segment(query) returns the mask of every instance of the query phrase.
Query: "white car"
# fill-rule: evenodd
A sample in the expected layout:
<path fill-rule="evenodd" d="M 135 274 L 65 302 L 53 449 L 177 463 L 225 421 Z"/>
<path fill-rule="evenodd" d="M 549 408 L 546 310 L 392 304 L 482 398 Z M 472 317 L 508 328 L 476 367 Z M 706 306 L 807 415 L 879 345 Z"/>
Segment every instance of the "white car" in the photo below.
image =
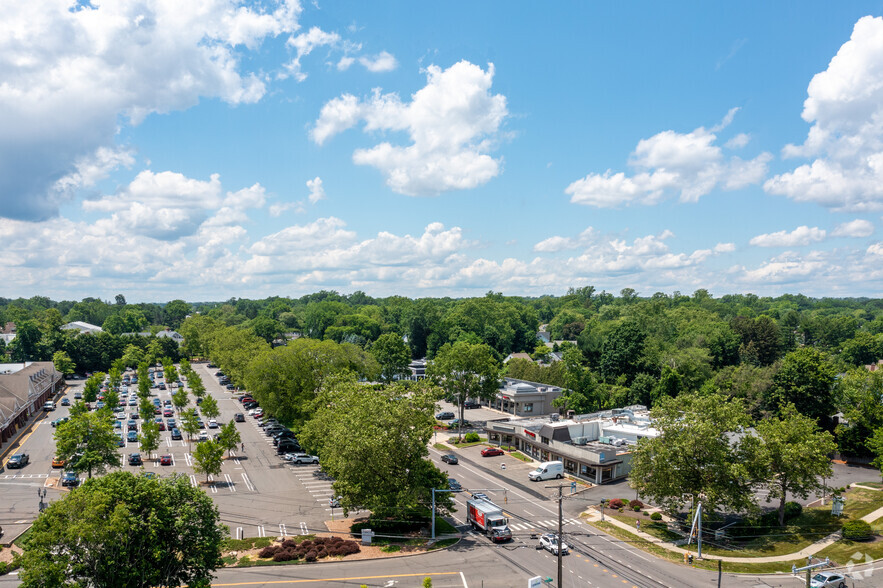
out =
<path fill-rule="evenodd" d="M 208 422 L 208 428 L 213 428 L 211 429 L 218 428 L 218 424 L 216 420 L 217 419 L 210 419 Z"/>
<path fill-rule="evenodd" d="M 810 586 L 813 588 L 846 588 L 845 576 L 843 574 L 836 572 L 820 572 L 811 577 Z"/>
<path fill-rule="evenodd" d="M 205 431 L 200 431 L 198 438 L 199 441 L 205 441 L 209 439 L 208 433 Z"/>
<path fill-rule="evenodd" d="M 293 454 L 289 454 L 292 456 L 290 460 L 292 463 L 301 464 L 310 463 L 315 464 L 319 464 L 319 460 L 318 456 L 313 456 L 308 454 L 302 453 L 297 453 Z"/>
<path fill-rule="evenodd" d="M 540 537 L 540 546 L 557 556 L 559 548 L 558 545 L 559 542 L 557 534 L 545 534 Z M 563 556 L 569 553 L 569 547 L 565 542 L 561 542 L 561 552 Z"/>

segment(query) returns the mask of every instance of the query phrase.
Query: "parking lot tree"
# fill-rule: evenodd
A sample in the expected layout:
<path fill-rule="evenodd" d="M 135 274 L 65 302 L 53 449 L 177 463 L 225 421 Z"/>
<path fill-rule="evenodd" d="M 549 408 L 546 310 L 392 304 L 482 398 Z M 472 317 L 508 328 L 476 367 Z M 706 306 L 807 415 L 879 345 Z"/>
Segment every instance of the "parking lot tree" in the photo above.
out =
<path fill-rule="evenodd" d="M 730 399 L 720 394 L 685 393 L 676 398 L 661 397 L 651 411 L 654 427 L 661 433 L 658 437 L 641 439 L 633 453 L 630 484 L 642 496 L 671 511 L 676 511 L 692 500 L 698 501 L 700 497 L 708 513 L 720 508 L 733 512 L 747 512 L 753 508 L 752 477 L 754 472 L 742 441 L 731 439 L 731 434 L 751 424 L 741 399 Z"/>
<path fill-rule="evenodd" d="M 779 416 L 762 420 L 755 425 L 756 436 L 747 436 L 744 441 L 755 470 L 761 488 L 767 490 L 768 501 L 778 499 L 778 520 L 780 526 L 784 524 L 786 499 L 789 494 L 793 497 L 807 498 L 809 493 L 822 488 L 822 478 L 832 476 L 832 466 L 828 454 L 833 452 L 836 447 L 831 434 L 820 429 L 813 418 L 800 414 L 792 404 L 782 408 Z"/>
<path fill-rule="evenodd" d="M 200 410 L 205 417 L 211 419 L 219 416 L 220 412 L 217 401 L 213 396 L 209 394 L 203 397 L 203 399 L 200 405 Z"/>
<path fill-rule="evenodd" d="M 159 425 L 152 419 L 143 421 L 141 428 L 141 432 L 138 436 L 139 445 L 141 452 L 146 454 L 149 457 L 153 457 L 153 453 L 159 448 L 160 440 L 160 436 Z"/>
<path fill-rule="evenodd" d="M 54 353 L 52 359 L 55 368 L 66 377 L 72 375 L 77 368 L 66 351 L 60 350 L 55 352 Z"/>
<path fill-rule="evenodd" d="M 187 384 L 190 388 L 191 392 L 198 398 L 200 398 L 204 396 L 206 390 L 203 382 L 200 376 L 195 372 L 191 372 L 191 374 L 188 378 Z"/>
<path fill-rule="evenodd" d="M 153 421 L 155 417 L 155 407 L 152 401 L 148 398 L 139 398 L 138 411 L 141 418 L 145 423 L 149 421 Z"/>
<path fill-rule="evenodd" d="M 411 360 L 410 350 L 401 337 L 394 333 L 387 333 L 379 336 L 369 349 L 380 366 L 381 378 L 386 382 L 391 382 L 399 376 L 410 373 L 408 366 Z"/>
<path fill-rule="evenodd" d="M 100 384 L 103 379 L 103 375 L 99 379 L 98 374 L 94 374 L 86 380 L 84 385 L 83 398 L 86 403 L 93 403 L 96 401 L 100 388 Z"/>
<path fill-rule="evenodd" d="M 172 359 L 168 357 L 162 358 L 163 372 L 167 385 L 169 385 L 174 382 L 178 379 L 178 373 L 175 367 Z"/>
<path fill-rule="evenodd" d="M 231 420 L 222 426 L 218 435 L 217 442 L 224 450 L 229 452 L 236 448 L 241 442 L 241 436 L 236 426 L 235 422 Z"/>
<path fill-rule="evenodd" d="M 190 408 L 180 413 L 181 421 L 181 429 L 188 435 L 188 441 L 192 443 L 192 438 L 200 431 L 199 422 L 199 416 L 195 408 Z"/>
<path fill-rule="evenodd" d="M 171 396 L 172 402 L 176 409 L 179 413 L 188 403 L 188 394 L 186 389 L 182 387 L 177 389 Z"/>
<path fill-rule="evenodd" d="M 67 422 L 55 429 L 54 436 L 56 443 L 56 455 L 67 462 L 67 468 L 76 472 L 86 472 L 91 479 L 93 473 L 104 473 L 108 467 L 119 467 L 118 438 L 113 429 L 113 418 L 108 410 L 73 414 Z"/>
<path fill-rule="evenodd" d="M 461 436 L 461 425 L 464 419 L 464 404 L 467 399 L 493 400 L 499 387 L 500 366 L 491 347 L 483 343 L 471 343 L 464 341 L 459 341 L 451 345 L 446 343 L 426 368 L 426 374 L 444 393 L 445 397 L 459 406 L 458 436 Z"/>
<path fill-rule="evenodd" d="M 346 512 L 359 508 L 371 510 L 376 516 L 390 516 L 411 510 L 418 506 L 427 507 L 431 501 L 431 488 L 447 488 L 447 476 L 428 459 L 428 444 L 432 437 L 434 421 L 433 413 L 439 392 L 427 383 L 400 382 L 387 386 L 373 386 L 357 382 L 350 374 L 327 379 L 318 395 L 315 414 L 301 429 L 299 439 L 303 445 L 319 455 L 324 470 L 335 479 L 333 486 L 335 492 L 342 496 L 341 504 Z M 449 510 L 453 508 L 453 499 L 448 493 L 438 493 L 435 500 L 441 507 Z"/>
<path fill-rule="evenodd" d="M 114 408 L 118 406 L 120 398 L 118 393 L 113 387 L 109 387 L 104 394 L 104 401 L 105 405 L 102 409 L 106 411 L 112 413 Z"/>
<path fill-rule="evenodd" d="M 190 377 L 192 370 L 189 360 L 186 358 L 182 358 L 179 363 L 179 370 L 181 374 L 188 378 Z"/>
<path fill-rule="evenodd" d="M 151 478 L 124 472 L 117 472 L 85 482 L 79 489 L 53 502 L 35 521 L 24 544 L 19 579 L 23 588 L 90 586 L 96 588 L 149 588 L 163 586 L 208 587 L 214 570 L 221 565 L 221 546 L 228 530 L 220 523 L 217 507 L 202 490 L 192 487 L 185 476 Z"/>
<path fill-rule="evenodd" d="M 193 453 L 194 463 L 193 468 L 196 473 L 205 474 L 207 483 L 209 480 L 209 476 L 218 476 L 221 472 L 223 461 L 223 456 L 225 449 L 213 439 L 209 439 L 198 443 Z"/>
<path fill-rule="evenodd" d="M 249 364 L 245 381 L 233 379 L 243 383 L 265 410 L 285 422 L 302 422 L 311 416 L 313 402 L 326 377 L 348 371 L 368 380 L 378 377 L 379 369 L 374 357 L 357 346 L 347 343 L 339 344 L 330 340 L 319 341 L 314 339 L 301 338 L 292 341 L 286 346 L 273 349 L 268 348 L 254 357 Z"/>

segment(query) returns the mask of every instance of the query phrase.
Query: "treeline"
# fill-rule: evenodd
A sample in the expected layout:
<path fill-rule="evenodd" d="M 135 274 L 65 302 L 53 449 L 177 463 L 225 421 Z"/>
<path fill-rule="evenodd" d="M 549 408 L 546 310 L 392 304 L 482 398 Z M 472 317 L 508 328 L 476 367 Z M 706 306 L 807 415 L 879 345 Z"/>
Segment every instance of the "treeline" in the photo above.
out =
<path fill-rule="evenodd" d="M 7 351 L 13 359 L 50 359 L 58 349 L 67 352 L 79 370 L 104 370 L 133 346 L 149 354 L 152 338 L 133 338 L 120 333 L 175 328 L 185 337 L 183 355 L 219 358 L 238 384 L 251 385 L 247 365 L 256 357 L 273 352 L 293 336 L 301 337 L 298 347 L 333 342 L 345 348 L 349 363 L 362 377 L 395 377 L 412 358 L 434 358 L 445 343 L 487 344 L 498 362 L 517 351 L 529 354 L 534 360 L 513 359 L 504 368 L 508 376 L 562 386 L 569 390 L 560 407 L 580 413 L 637 403 L 648 405 L 688 392 L 720 392 L 743 401 L 750 414 L 758 420 L 777 413 L 787 401 L 831 431 L 835 426 L 830 417 L 840 411 L 850 423 L 836 432 L 841 451 L 868 453 L 865 444 L 871 432 L 883 426 L 880 381 L 863 367 L 883 357 L 883 299 L 815 299 L 800 295 L 761 297 L 750 294 L 715 297 L 701 289 L 690 295 L 656 293 L 646 298 L 626 287 L 617 296 L 588 286 L 569 290 L 564 296 L 512 297 L 490 292 L 479 299 L 372 297 L 358 291 L 348 295 L 326 290 L 298 298 L 236 299 L 211 303 L 127 304 L 121 295 L 112 303 L 89 298 L 79 302 L 54 302 L 44 297 L 0 301 L 0 322 L 15 321 L 19 335 Z M 59 332 L 57 327 L 73 319 L 104 325 L 108 333 L 88 339 Z M 552 341 L 567 341 L 548 347 L 536 338 L 542 324 Z M 165 348 L 157 357 L 174 356 Z"/>

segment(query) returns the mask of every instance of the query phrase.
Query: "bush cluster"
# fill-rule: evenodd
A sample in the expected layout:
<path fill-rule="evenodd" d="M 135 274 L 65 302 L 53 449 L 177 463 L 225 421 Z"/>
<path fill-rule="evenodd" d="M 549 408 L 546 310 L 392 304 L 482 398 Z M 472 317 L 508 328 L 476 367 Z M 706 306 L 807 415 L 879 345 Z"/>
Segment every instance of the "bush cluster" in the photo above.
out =
<path fill-rule="evenodd" d="M 662 514 L 658 512 L 654 512 L 650 515 L 650 519 L 654 521 L 658 521 L 662 520 Z"/>
<path fill-rule="evenodd" d="M 633 500 L 629 501 L 628 505 L 632 510 L 639 511 L 644 507 L 644 503 L 642 501 L 635 499 L 637 500 Z"/>
<path fill-rule="evenodd" d="M 480 437 L 478 433 L 474 432 L 469 432 L 471 433 L 467 433 L 464 437 L 464 442 L 469 443 L 477 442 L 480 441 Z"/>
<path fill-rule="evenodd" d="M 616 498 L 618 499 L 613 499 L 609 500 L 608 505 L 609 509 L 619 509 L 624 507 L 625 502 L 621 499 Z"/>
<path fill-rule="evenodd" d="M 844 539 L 853 540 L 866 540 L 871 538 L 873 534 L 870 524 L 860 519 L 844 523 L 842 527 L 842 535 Z"/>
<path fill-rule="evenodd" d="M 360 548 L 357 542 L 334 536 L 329 538 L 323 537 L 318 537 L 312 540 L 304 540 L 299 543 L 290 539 L 284 540 L 281 544 L 265 547 L 259 552 L 258 556 L 263 559 L 271 558 L 276 562 L 296 560 L 302 559 L 309 562 L 331 556 L 344 556 L 358 553 Z"/>

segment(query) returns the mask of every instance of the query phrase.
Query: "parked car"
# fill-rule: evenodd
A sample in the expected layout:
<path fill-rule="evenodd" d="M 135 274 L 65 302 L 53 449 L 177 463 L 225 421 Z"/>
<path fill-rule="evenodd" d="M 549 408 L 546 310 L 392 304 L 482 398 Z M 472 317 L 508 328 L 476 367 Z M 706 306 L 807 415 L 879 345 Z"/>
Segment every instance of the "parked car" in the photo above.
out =
<path fill-rule="evenodd" d="M 441 461 L 449 464 L 454 465 L 458 464 L 458 459 L 456 455 L 452 454 L 445 454 L 441 456 Z"/>
<path fill-rule="evenodd" d="M 473 400 L 467 400 L 463 403 L 463 407 L 466 409 L 475 409 L 480 408 L 480 404 L 477 402 Z"/>
<path fill-rule="evenodd" d="M 65 465 L 65 460 L 61 458 L 57 457 L 55 457 L 52 461 L 52 465 L 51 463 L 52 468 L 63 468 Z"/>
<path fill-rule="evenodd" d="M 74 398 L 75 400 L 79 400 L 83 398 L 83 396 L 82 392 L 78 391 L 76 392 L 74 392 Z"/>
<path fill-rule="evenodd" d="M 129 419 L 127 422 L 127 430 L 130 431 L 136 431 L 137 429 L 137 422 L 133 419 Z"/>
<path fill-rule="evenodd" d="M 204 431 L 200 431 L 198 437 L 198 441 L 205 441 L 209 439 L 209 436 L 207 432 L 203 430 Z"/>
<path fill-rule="evenodd" d="M 810 581 L 810 586 L 813 588 L 846 588 L 847 585 L 843 573 L 829 571 L 827 572 L 819 572 L 812 577 Z"/>
<path fill-rule="evenodd" d="M 49 401 L 48 401 L 44 403 L 43 408 L 44 411 L 53 411 L 57 408 L 55 402 Z"/>
<path fill-rule="evenodd" d="M 164 431 L 166 430 L 166 426 L 164 421 L 163 421 L 161 417 L 158 417 L 154 419 L 159 431 Z"/>
<path fill-rule="evenodd" d="M 139 453 L 133 453 L 129 455 L 128 460 L 129 465 L 134 466 L 138 466 L 143 465 L 142 459 Z"/>
<path fill-rule="evenodd" d="M 64 472 L 61 478 L 61 485 L 64 487 L 70 487 L 68 486 L 76 487 L 79 485 L 80 481 L 76 473 L 74 472 L 68 471 Z"/>
<path fill-rule="evenodd" d="M 559 551 L 559 539 L 557 534 L 548 533 L 550 534 L 545 534 L 540 537 L 540 545 L 542 548 L 547 550 L 554 555 L 557 555 Z M 563 556 L 569 553 L 569 547 L 565 542 L 561 542 L 561 552 Z"/>
<path fill-rule="evenodd" d="M 286 453 L 296 453 L 302 451 L 302 449 L 298 443 L 290 439 L 287 439 L 282 441 L 277 445 L 276 450 L 277 455 L 283 455 Z"/>
<path fill-rule="evenodd" d="M 246 394 L 239 398 L 240 403 L 244 403 L 249 401 L 253 401 L 255 399 L 250 395 Z"/>
<path fill-rule="evenodd" d="M 172 459 L 172 455 L 162 455 L 160 458 L 160 465 L 166 466 L 169 465 L 173 465 Z"/>
<path fill-rule="evenodd" d="M 176 428 L 173 428 L 171 432 L 171 439 L 174 440 L 181 440 L 182 438 L 181 432 Z"/>
<path fill-rule="evenodd" d="M 117 434 L 118 440 L 118 447 L 125 447 L 126 442 L 124 437 L 122 433 L 118 433 L 120 434 Z"/>
<path fill-rule="evenodd" d="M 464 419 L 461 426 L 461 421 L 458 419 L 454 419 L 448 423 L 448 429 L 456 429 L 459 427 L 463 428 L 467 428 L 471 426 L 470 422 Z"/>
<path fill-rule="evenodd" d="M 244 414 L 240 413 L 236 413 L 234 416 L 234 421 L 239 422 L 245 422 L 245 418 Z"/>
<path fill-rule="evenodd" d="M 319 457 L 303 453 L 295 453 L 290 455 L 292 456 L 290 460 L 292 463 L 299 464 L 319 464 Z"/>
<path fill-rule="evenodd" d="M 172 404 L 172 403 L 170 399 L 164 399 L 163 402 L 163 406 L 171 406 Z"/>
<path fill-rule="evenodd" d="M 504 451 L 499 448 L 495 447 L 487 447 L 481 451 L 481 457 L 487 457 L 504 455 Z"/>
<path fill-rule="evenodd" d="M 166 417 L 170 417 L 174 414 L 173 410 L 169 407 L 166 407 L 163 411 L 163 416 Z"/>
<path fill-rule="evenodd" d="M 435 418 L 438 420 L 445 420 L 454 419 L 455 417 L 454 413 L 449 411 L 444 411 L 437 414 L 436 414 Z"/>
<path fill-rule="evenodd" d="M 166 421 L 168 429 L 172 429 L 176 427 L 176 420 L 173 418 L 168 418 Z"/>
<path fill-rule="evenodd" d="M 208 422 L 208 428 L 213 429 L 215 429 L 219 427 L 218 423 L 217 423 L 216 419 L 210 419 Z"/>
<path fill-rule="evenodd" d="M 29 455 L 25 453 L 18 453 L 9 458 L 7 463 L 7 467 L 11 469 L 21 468 L 29 463 Z"/>
<path fill-rule="evenodd" d="M 138 441 L 137 432 L 133 430 L 129 430 L 127 434 L 127 440 L 130 442 L 136 442 Z"/>

